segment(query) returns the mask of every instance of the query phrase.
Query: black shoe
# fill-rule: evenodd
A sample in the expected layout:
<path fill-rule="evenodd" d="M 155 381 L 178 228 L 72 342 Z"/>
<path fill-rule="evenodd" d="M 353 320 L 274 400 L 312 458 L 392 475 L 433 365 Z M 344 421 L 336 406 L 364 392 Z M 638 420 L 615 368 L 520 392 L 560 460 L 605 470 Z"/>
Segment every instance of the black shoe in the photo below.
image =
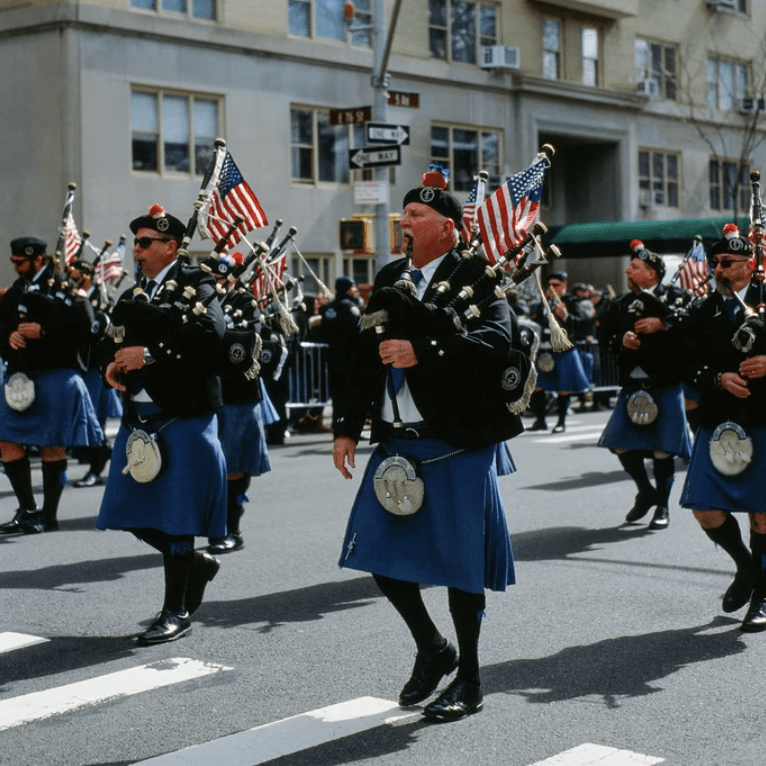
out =
<path fill-rule="evenodd" d="M 432 694 L 437 687 L 443 676 L 451 674 L 457 668 L 457 649 L 448 641 L 440 651 L 432 651 L 426 650 L 417 652 L 414 667 L 410 678 L 402 689 L 397 703 L 401 706 L 407 706 L 417 704 Z"/>
<path fill-rule="evenodd" d="M 757 594 L 754 593 L 748 611 L 739 629 L 743 632 L 748 632 L 752 633 L 766 631 L 766 594 L 760 592 Z"/>
<path fill-rule="evenodd" d="M 207 584 L 215 578 L 220 568 L 220 561 L 207 553 L 196 551 L 194 555 L 194 560 L 188 582 L 185 601 L 187 610 L 190 615 L 197 611 L 202 602 Z"/>
<path fill-rule="evenodd" d="M 530 427 L 525 430 L 529 431 L 547 431 L 547 426 L 545 420 L 538 418 L 534 422 Z"/>
<path fill-rule="evenodd" d="M 565 423 L 561 421 L 560 420 L 552 430 L 552 433 L 560 433 L 565 432 L 566 428 Z"/>
<path fill-rule="evenodd" d="M 480 685 L 457 677 L 438 698 L 426 706 L 424 710 L 424 715 L 427 720 L 444 722 L 457 720 L 466 716 L 479 712 L 483 709 L 483 696 Z"/>
<path fill-rule="evenodd" d="M 753 589 L 753 573 L 751 567 L 742 570 L 738 569 L 732 582 L 724 594 L 722 602 L 722 608 L 725 613 L 730 613 L 738 610 L 750 601 Z"/>
<path fill-rule="evenodd" d="M 655 499 L 652 497 L 640 492 L 636 495 L 633 508 L 626 514 L 625 522 L 630 523 L 639 520 L 645 516 L 655 503 Z"/>
<path fill-rule="evenodd" d="M 55 519 L 50 519 L 42 521 L 42 531 L 46 532 L 57 531 L 59 528 L 59 522 Z"/>
<path fill-rule="evenodd" d="M 98 475 L 90 471 L 80 480 L 74 482 L 74 487 L 81 488 L 104 485 L 104 480 Z"/>
<path fill-rule="evenodd" d="M 241 534 L 233 532 L 222 538 L 211 538 L 209 541 L 208 552 L 214 554 L 222 554 L 239 550 L 244 549 L 244 542 Z"/>
<path fill-rule="evenodd" d="M 42 520 L 42 512 L 36 509 L 32 510 L 28 510 L 18 509 L 12 520 L 0 525 L 0 534 L 36 534 L 44 531 Z"/>
<path fill-rule="evenodd" d="M 658 530 L 667 528 L 669 524 L 669 511 L 667 507 L 663 506 L 657 506 L 652 519 L 649 525 L 649 529 Z"/>
<path fill-rule="evenodd" d="M 137 637 L 137 645 L 142 646 L 147 646 L 165 643 L 176 640 L 191 633 L 192 628 L 188 611 L 181 614 L 174 613 L 164 609 L 147 631 Z"/>

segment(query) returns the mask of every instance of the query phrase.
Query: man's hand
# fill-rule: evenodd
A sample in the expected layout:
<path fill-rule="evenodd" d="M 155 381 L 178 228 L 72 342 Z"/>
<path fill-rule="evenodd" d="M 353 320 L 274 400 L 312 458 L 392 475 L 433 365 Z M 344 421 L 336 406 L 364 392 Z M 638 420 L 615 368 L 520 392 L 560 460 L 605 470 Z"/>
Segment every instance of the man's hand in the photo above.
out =
<path fill-rule="evenodd" d="M 124 348 L 116 352 L 114 361 L 120 372 L 128 372 L 139 369 L 145 366 L 144 359 L 144 350 L 143 346 L 133 346 Z"/>
<path fill-rule="evenodd" d="M 417 365 L 418 361 L 412 345 L 410 341 L 402 340 L 386 340 L 381 343 L 379 349 L 380 358 L 386 364 L 391 364 L 397 368 L 408 368 Z"/>
<path fill-rule="evenodd" d="M 123 392 L 127 390 L 125 385 L 121 381 L 121 377 L 122 373 L 115 362 L 110 362 L 107 367 L 104 375 L 106 380 L 109 385 L 118 390 Z"/>
<path fill-rule="evenodd" d="M 637 334 L 632 331 L 627 331 L 623 337 L 622 344 L 624 347 L 630 350 L 638 350 L 641 344 L 640 340 Z"/>
<path fill-rule="evenodd" d="M 750 396 L 750 391 L 745 380 L 736 373 L 730 372 L 722 374 L 719 379 L 719 385 L 721 389 L 726 391 L 738 398 L 746 398 Z"/>
<path fill-rule="evenodd" d="M 25 322 L 19 324 L 17 329 L 10 334 L 9 339 L 9 345 L 16 351 L 27 347 L 27 339 L 34 340 L 39 339 L 42 335 L 42 329 L 40 323 L 29 322 Z"/>
<path fill-rule="evenodd" d="M 646 318 L 642 318 L 636 321 L 634 328 L 636 333 L 645 334 L 651 334 L 662 331 L 666 329 L 665 324 L 662 319 L 655 317 L 650 317 Z"/>
<path fill-rule="evenodd" d="M 352 475 L 346 466 L 354 470 L 355 466 L 355 453 L 356 443 L 352 438 L 341 436 L 334 440 L 332 455 L 335 468 L 342 474 L 345 479 L 351 479 Z"/>
<path fill-rule="evenodd" d="M 756 379 L 766 376 L 766 356 L 760 355 L 746 359 L 740 364 L 739 373 L 743 379 Z"/>

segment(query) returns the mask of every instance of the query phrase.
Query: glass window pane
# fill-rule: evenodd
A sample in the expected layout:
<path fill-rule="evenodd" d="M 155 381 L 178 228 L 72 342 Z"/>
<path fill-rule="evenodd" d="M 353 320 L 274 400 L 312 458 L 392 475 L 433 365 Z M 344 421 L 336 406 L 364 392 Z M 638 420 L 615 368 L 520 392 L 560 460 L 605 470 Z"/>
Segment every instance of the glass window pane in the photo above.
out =
<path fill-rule="evenodd" d="M 291 110 L 291 142 L 294 144 L 304 144 L 313 145 L 312 114 L 309 110 Z"/>
<path fill-rule="evenodd" d="M 597 86 L 597 63 L 591 59 L 585 59 L 583 62 L 583 84 L 591 86 Z"/>
<path fill-rule="evenodd" d="M 475 4 L 464 0 L 452 0 L 452 49 L 451 53 L 453 62 L 476 63 L 476 21 Z"/>
<path fill-rule="evenodd" d="M 312 181 L 312 148 L 292 146 L 291 151 L 291 168 L 292 178 L 296 180 Z"/>
<path fill-rule="evenodd" d="M 500 171 L 499 164 L 499 134 L 490 132 L 486 132 L 482 134 L 481 155 L 481 168 L 487 171 L 490 177 L 498 176 Z"/>
<path fill-rule="evenodd" d="M 543 69 L 542 74 L 545 79 L 556 80 L 558 79 L 558 55 L 554 52 L 546 52 L 543 53 Z"/>
<path fill-rule="evenodd" d="M 447 26 L 447 7 L 446 0 L 429 0 L 429 24 L 431 25 L 445 27 Z"/>
<path fill-rule="evenodd" d="M 582 46 L 583 56 L 590 59 L 598 59 L 598 39 L 597 30 L 589 28 L 584 28 L 582 31 Z"/>
<path fill-rule="evenodd" d="M 155 0 L 131 0 L 130 5 L 132 7 L 153 10 L 155 9 Z"/>
<path fill-rule="evenodd" d="M 206 136 L 215 138 L 219 134 L 218 125 L 218 102 L 213 100 L 203 99 L 196 99 L 194 102 L 194 128 L 195 136 Z"/>
<path fill-rule="evenodd" d="M 163 114 L 162 124 L 163 128 L 164 165 L 166 169 L 186 172 L 190 171 L 189 160 L 190 121 L 189 114 L 189 103 L 187 98 L 171 96 L 165 96 L 163 100 L 162 108 Z"/>
<path fill-rule="evenodd" d="M 187 0 L 162 0 L 162 6 L 164 10 L 168 11 L 186 13 L 187 11 Z"/>
<path fill-rule="evenodd" d="M 479 18 L 481 41 L 481 45 L 486 46 L 495 44 L 497 41 L 497 12 L 495 7 L 481 5 L 479 9 Z"/>
<path fill-rule="evenodd" d="M 719 108 L 724 109 L 732 109 L 735 90 L 735 73 L 733 63 L 721 61 L 719 64 Z"/>
<path fill-rule="evenodd" d="M 452 186 L 455 191 L 470 191 L 473 185 L 473 177 L 479 172 L 478 137 L 477 131 L 458 129 L 453 129 L 453 157 Z"/>
<path fill-rule="evenodd" d="M 156 94 L 137 92 L 133 92 L 131 102 L 131 123 L 134 131 L 146 131 L 157 132 L 159 128 L 157 98 Z"/>
<path fill-rule="evenodd" d="M 316 33 L 318 37 L 329 39 L 337 40 L 345 42 L 347 37 L 347 26 L 344 18 L 343 11 L 346 0 L 315 0 L 316 20 Z"/>
<path fill-rule="evenodd" d="M 545 20 L 542 22 L 543 36 L 543 46 L 546 50 L 553 51 L 560 51 L 559 23 L 551 20 Z"/>
<path fill-rule="evenodd" d="M 666 156 L 666 175 L 669 180 L 678 180 L 678 159 L 676 155 L 670 154 Z"/>
<path fill-rule="evenodd" d="M 737 77 L 736 88 L 734 95 L 738 102 L 748 94 L 748 69 L 746 65 L 738 64 L 736 67 L 736 73 Z"/>
<path fill-rule="evenodd" d="M 447 46 L 447 38 L 446 31 L 434 29 L 433 28 L 429 30 L 429 45 L 430 57 L 435 59 L 446 60 L 447 56 L 446 50 Z"/>
<path fill-rule="evenodd" d="M 639 175 L 643 177 L 649 177 L 649 153 L 645 151 L 639 151 Z"/>
<path fill-rule="evenodd" d="M 289 0 L 288 9 L 288 25 L 290 34 L 308 37 L 310 34 L 310 8 L 309 3 L 298 0 Z"/>
<path fill-rule="evenodd" d="M 645 79 L 648 75 L 649 63 L 648 43 L 643 40 L 637 39 L 635 42 L 635 63 L 638 79 Z"/>
<path fill-rule="evenodd" d="M 132 167 L 134 170 L 157 171 L 158 167 L 157 158 L 158 152 L 157 148 L 158 142 L 158 138 L 157 134 L 145 134 L 140 132 L 134 131 L 132 137 Z"/>
<path fill-rule="evenodd" d="M 348 182 L 349 177 L 348 156 L 349 151 L 347 126 L 329 126 L 329 114 L 325 112 L 317 112 L 318 149 L 319 180 L 327 182 L 344 183 Z"/>
<path fill-rule="evenodd" d="M 434 160 L 440 160 L 449 161 L 449 129 L 444 127 L 433 126 L 431 130 L 431 155 Z"/>
<path fill-rule="evenodd" d="M 216 13 L 215 0 L 193 0 L 193 16 L 201 19 L 216 20 Z"/>

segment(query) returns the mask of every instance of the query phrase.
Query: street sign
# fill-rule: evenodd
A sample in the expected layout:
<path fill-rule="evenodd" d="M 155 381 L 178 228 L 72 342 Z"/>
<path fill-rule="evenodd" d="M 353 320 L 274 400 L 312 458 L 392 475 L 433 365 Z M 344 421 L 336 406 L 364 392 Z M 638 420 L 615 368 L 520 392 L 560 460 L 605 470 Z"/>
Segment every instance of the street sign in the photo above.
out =
<path fill-rule="evenodd" d="M 330 125 L 348 125 L 363 124 L 372 118 L 372 106 L 343 109 L 332 109 L 329 111 Z"/>
<path fill-rule="evenodd" d="M 409 126 L 401 125 L 393 125 L 384 123 L 372 122 L 366 123 L 366 141 L 370 143 L 388 143 L 400 145 L 410 145 L 410 130 Z"/>
<path fill-rule="evenodd" d="M 349 157 L 349 167 L 352 169 L 363 169 L 373 167 L 377 167 L 397 165 L 401 165 L 401 149 L 398 145 L 387 147 L 364 147 L 350 150 Z"/>
<path fill-rule="evenodd" d="M 387 181 L 360 181 L 354 183 L 354 205 L 380 204 L 389 204 L 389 185 Z"/>
<path fill-rule="evenodd" d="M 419 93 L 411 92 L 389 91 L 388 100 L 388 105 L 393 106 L 409 108 L 419 108 Z"/>

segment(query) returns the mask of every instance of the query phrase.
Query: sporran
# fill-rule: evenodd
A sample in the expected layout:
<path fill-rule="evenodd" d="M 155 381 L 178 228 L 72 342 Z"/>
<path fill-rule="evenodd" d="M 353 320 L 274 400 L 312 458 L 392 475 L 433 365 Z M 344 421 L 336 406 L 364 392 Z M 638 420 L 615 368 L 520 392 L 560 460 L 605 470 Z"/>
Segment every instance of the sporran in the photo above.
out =
<path fill-rule="evenodd" d="M 547 351 L 539 353 L 536 361 L 536 365 L 539 370 L 544 373 L 549 373 L 553 371 L 555 367 L 555 360 L 553 354 Z"/>
<path fill-rule="evenodd" d="M 15 372 L 8 380 L 4 387 L 5 400 L 9 407 L 18 412 L 22 412 L 29 408 L 35 399 L 35 390 L 34 381 L 30 379 L 22 372 Z"/>
<path fill-rule="evenodd" d="M 647 391 L 637 391 L 630 395 L 626 404 L 627 413 L 630 420 L 637 425 L 649 425 L 653 423 L 657 420 L 659 413 L 659 408 L 652 396 Z"/>
<path fill-rule="evenodd" d="M 735 476 L 743 472 L 752 463 L 753 453 L 753 444 L 752 440 L 742 427 L 731 421 L 726 421 L 718 426 L 713 433 L 709 447 L 709 452 L 712 464 L 718 472 L 726 476 Z"/>
<path fill-rule="evenodd" d="M 126 454 L 127 464 L 121 473 L 125 475 L 130 474 L 133 479 L 140 483 L 147 483 L 155 479 L 162 469 L 162 458 L 159 443 L 157 439 L 158 434 L 149 434 L 145 431 L 138 429 L 134 429 L 129 436 L 126 443 Z"/>
<path fill-rule="evenodd" d="M 407 516 L 416 513 L 422 506 L 424 499 L 424 484 L 411 460 L 400 455 L 391 455 L 380 464 L 374 475 L 373 482 L 374 491 L 379 501 L 385 510 L 397 516 Z"/>

